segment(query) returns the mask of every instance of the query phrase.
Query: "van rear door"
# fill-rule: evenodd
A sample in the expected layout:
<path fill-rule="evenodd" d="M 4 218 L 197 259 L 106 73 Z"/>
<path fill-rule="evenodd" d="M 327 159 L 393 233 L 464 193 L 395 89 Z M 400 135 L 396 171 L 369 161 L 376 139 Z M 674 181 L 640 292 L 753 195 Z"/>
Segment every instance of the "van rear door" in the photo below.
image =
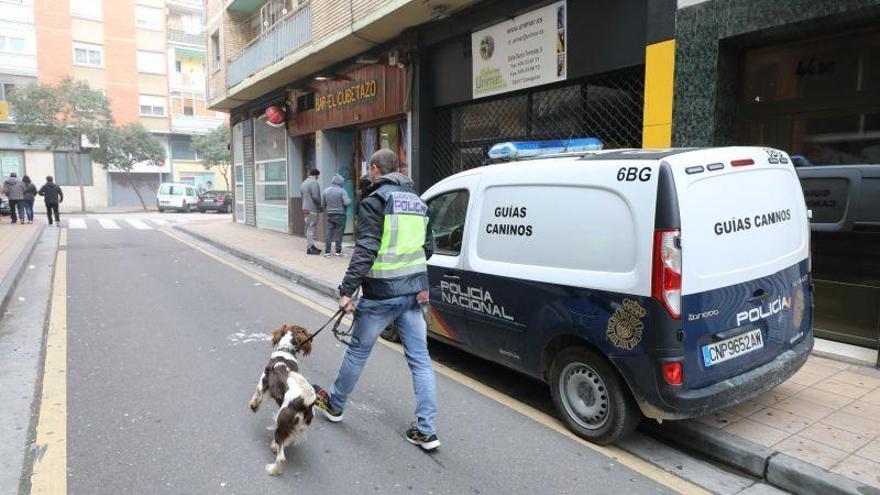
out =
<path fill-rule="evenodd" d="M 812 302 L 809 290 L 809 222 L 800 183 L 787 155 L 777 150 L 748 147 L 732 147 L 692 151 L 668 157 L 673 173 L 680 212 L 682 261 L 682 298 L 681 321 L 684 334 L 686 385 L 691 388 L 698 388 L 744 372 L 768 362 L 803 339 L 810 332 Z"/>

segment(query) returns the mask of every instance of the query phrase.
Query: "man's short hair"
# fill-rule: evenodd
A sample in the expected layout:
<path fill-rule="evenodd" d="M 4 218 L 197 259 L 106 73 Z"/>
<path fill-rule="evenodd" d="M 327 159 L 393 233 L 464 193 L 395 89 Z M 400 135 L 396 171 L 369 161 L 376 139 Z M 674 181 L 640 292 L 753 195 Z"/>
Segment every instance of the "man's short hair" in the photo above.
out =
<path fill-rule="evenodd" d="M 312 176 L 318 176 L 320 175 L 320 171 L 316 168 L 314 168 L 309 171 L 309 175 Z"/>
<path fill-rule="evenodd" d="M 393 172 L 398 172 L 400 164 L 397 154 L 390 150 L 386 149 L 380 149 L 373 154 L 370 160 L 370 164 L 378 167 L 382 175 L 386 175 Z"/>

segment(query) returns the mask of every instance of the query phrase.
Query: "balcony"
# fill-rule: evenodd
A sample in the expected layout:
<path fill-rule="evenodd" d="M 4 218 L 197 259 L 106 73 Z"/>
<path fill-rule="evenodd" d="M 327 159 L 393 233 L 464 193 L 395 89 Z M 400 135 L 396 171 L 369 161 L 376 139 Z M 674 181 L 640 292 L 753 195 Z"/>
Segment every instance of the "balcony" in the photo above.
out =
<path fill-rule="evenodd" d="M 204 47 L 206 44 L 206 38 L 205 34 L 191 34 L 179 29 L 169 28 L 167 29 L 168 36 L 168 41 L 193 45 L 198 45 Z"/>
<path fill-rule="evenodd" d="M 261 69 L 279 61 L 292 52 L 307 44 L 311 41 L 311 3 L 307 3 L 303 7 L 280 20 L 267 30 L 244 46 L 240 54 L 228 63 L 227 80 L 227 86 L 232 87 L 249 77 L 255 74 Z"/>

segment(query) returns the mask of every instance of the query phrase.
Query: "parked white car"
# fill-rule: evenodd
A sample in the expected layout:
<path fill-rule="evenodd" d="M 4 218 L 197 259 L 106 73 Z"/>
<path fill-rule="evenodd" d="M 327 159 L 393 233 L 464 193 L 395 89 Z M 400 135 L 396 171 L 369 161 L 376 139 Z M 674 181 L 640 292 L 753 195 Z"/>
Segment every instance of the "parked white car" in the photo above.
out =
<path fill-rule="evenodd" d="M 159 188 L 157 195 L 157 206 L 160 213 L 168 209 L 173 209 L 184 212 L 188 212 L 197 207 L 198 201 L 198 194 L 196 188 L 190 185 L 179 183 L 162 183 Z"/>

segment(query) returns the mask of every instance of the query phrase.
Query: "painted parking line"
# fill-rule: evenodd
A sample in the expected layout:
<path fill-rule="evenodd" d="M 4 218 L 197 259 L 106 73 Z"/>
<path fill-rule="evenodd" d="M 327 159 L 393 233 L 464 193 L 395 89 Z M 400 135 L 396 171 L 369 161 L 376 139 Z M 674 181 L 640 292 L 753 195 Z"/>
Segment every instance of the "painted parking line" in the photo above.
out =
<path fill-rule="evenodd" d="M 166 224 L 168 223 L 166 220 L 162 219 L 151 219 L 152 222 L 160 226 L 168 225 Z"/>
<path fill-rule="evenodd" d="M 682 494 L 706 495 L 710 493 L 704 489 L 615 446 L 601 446 L 587 441 L 579 437 L 566 428 L 558 419 L 496 390 L 476 380 L 435 361 L 432 366 L 436 372 L 467 387 L 483 396 L 495 401 L 600 454 L 612 459 L 652 480 Z M 166 235 L 249 277 L 306 306 L 317 312 L 330 317 L 334 316 L 335 311 L 308 299 L 270 280 L 233 263 L 176 234 L 163 230 Z M 394 351 L 402 354 L 404 349 L 398 344 L 392 343 L 380 338 L 378 342 Z M 351 326 L 351 318 L 346 316 L 345 323 Z"/>
<path fill-rule="evenodd" d="M 99 222 L 102 228 L 110 230 L 116 230 L 120 229 L 120 226 L 113 221 L 114 220 L 106 219 L 99 219 Z"/>
<path fill-rule="evenodd" d="M 68 229 L 88 229 L 86 224 L 85 219 L 79 218 L 72 218 L 68 220 Z"/>
<path fill-rule="evenodd" d="M 62 249 L 57 252 L 51 299 L 51 305 L 48 329 L 46 337 L 46 353 L 43 376 L 39 417 L 36 429 L 35 449 L 36 453 L 31 478 L 31 494 L 50 495 L 65 495 L 67 491 L 67 301 L 67 251 Z"/>
<path fill-rule="evenodd" d="M 128 223 L 132 226 L 139 230 L 153 230 L 153 228 L 142 221 L 137 219 L 126 219 L 127 224 Z"/>

